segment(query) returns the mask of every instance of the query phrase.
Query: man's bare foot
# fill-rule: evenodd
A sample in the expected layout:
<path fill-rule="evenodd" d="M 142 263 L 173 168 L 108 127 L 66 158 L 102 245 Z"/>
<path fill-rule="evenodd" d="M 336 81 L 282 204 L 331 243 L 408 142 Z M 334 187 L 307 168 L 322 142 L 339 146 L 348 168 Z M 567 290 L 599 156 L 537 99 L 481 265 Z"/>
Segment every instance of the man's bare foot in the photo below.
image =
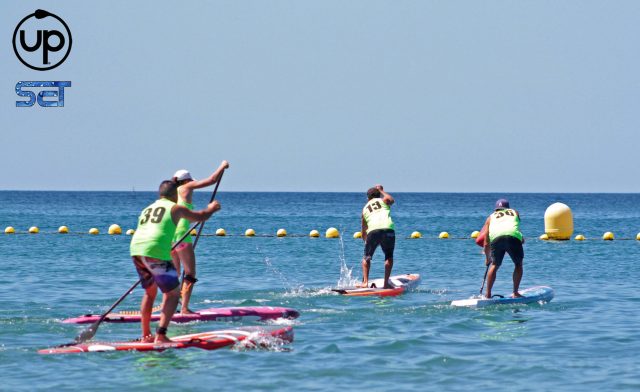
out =
<path fill-rule="evenodd" d="M 358 288 L 368 288 L 368 282 L 365 282 L 361 283 L 357 283 L 356 286 Z"/>
<path fill-rule="evenodd" d="M 152 334 L 148 335 L 147 335 L 140 338 L 139 341 L 143 343 L 153 343 L 155 338 L 154 335 L 150 335 Z"/>
<path fill-rule="evenodd" d="M 523 297 L 520 293 L 516 291 L 517 292 L 512 293 L 511 298 L 521 298 Z"/>
<path fill-rule="evenodd" d="M 180 315 L 193 315 L 197 314 L 197 313 L 187 308 L 185 309 L 181 309 Z"/>
<path fill-rule="evenodd" d="M 155 338 L 154 343 L 158 344 L 159 343 L 171 343 L 172 341 L 164 335 L 162 334 L 156 334 Z"/>

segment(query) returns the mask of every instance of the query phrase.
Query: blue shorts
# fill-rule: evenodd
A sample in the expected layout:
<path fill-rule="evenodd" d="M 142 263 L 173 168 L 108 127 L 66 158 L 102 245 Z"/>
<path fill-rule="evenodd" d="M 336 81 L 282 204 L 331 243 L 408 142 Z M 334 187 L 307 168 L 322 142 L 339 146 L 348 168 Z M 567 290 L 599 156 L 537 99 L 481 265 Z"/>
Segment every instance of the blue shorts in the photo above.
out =
<path fill-rule="evenodd" d="M 155 284 L 163 293 L 167 293 L 177 288 L 180 284 L 176 269 L 171 261 L 166 261 L 144 256 L 132 256 L 133 262 L 140 277 L 143 288 L 148 288 Z"/>

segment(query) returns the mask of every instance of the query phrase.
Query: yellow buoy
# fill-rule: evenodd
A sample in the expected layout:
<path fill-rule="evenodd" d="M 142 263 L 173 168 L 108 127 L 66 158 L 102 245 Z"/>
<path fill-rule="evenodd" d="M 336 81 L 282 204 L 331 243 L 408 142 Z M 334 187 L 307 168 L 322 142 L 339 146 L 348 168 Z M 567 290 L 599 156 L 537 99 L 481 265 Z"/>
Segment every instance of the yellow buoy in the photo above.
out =
<path fill-rule="evenodd" d="M 278 229 L 276 234 L 278 238 L 279 237 L 283 237 L 287 236 L 287 232 L 286 230 L 281 228 L 282 229 Z"/>
<path fill-rule="evenodd" d="M 480 232 L 478 231 L 473 231 L 470 236 L 470 238 L 477 239 L 480 234 Z"/>
<path fill-rule="evenodd" d="M 195 236 L 197 235 L 197 231 L 195 228 L 191 230 L 190 233 L 191 236 Z"/>
<path fill-rule="evenodd" d="M 118 235 L 122 234 L 122 230 L 120 226 L 116 224 L 113 224 L 109 226 L 108 230 L 108 234 L 111 235 Z"/>
<path fill-rule="evenodd" d="M 614 240 L 614 234 L 611 232 L 607 232 L 602 236 L 603 240 L 605 240 L 609 241 Z"/>
<path fill-rule="evenodd" d="M 255 235 L 255 231 L 252 229 L 250 228 L 245 231 L 245 236 L 250 237 L 256 236 Z"/>
<path fill-rule="evenodd" d="M 5 228 L 4 233 L 7 234 L 15 234 L 15 230 L 14 227 L 10 226 L 9 226 Z"/>
<path fill-rule="evenodd" d="M 340 237 L 339 232 L 336 228 L 330 227 L 330 228 L 326 230 L 325 237 L 328 238 L 336 238 Z"/>
<path fill-rule="evenodd" d="M 226 236 L 226 232 L 225 229 L 221 228 L 220 228 L 216 230 L 215 235 L 218 236 Z"/>
<path fill-rule="evenodd" d="M 572 213 L 570 208 L 565 204 L 557 202 L 549 206 L 546 210 L 544 215 L 545 229 L 545 233 L 548 235 L 549 239 L 560 240 L 568 240 L 570 239 L 574 229 Z"/>
<path fill-rule="evenodd" d="M 639 240 L 640 242 L 640 234 L 639 232 L 636 236 L 636 240 Z"/>
<path fill-rule="evenodd" d="M 310 237 L 315 238 L 320 237 L 320 234 L 318 230 L 311 230 L 309 234 Z"/>
<path fill-rule="evenodd" d="M 353 236 L 354 239 L 358 239 L 362 238 L 362 233 L 359 231 L 358 231 L 354 233 Z"/>
<path fill-rule="evenodd" d="M 99 230 L 96 228 L 91 228 L 88 233 L 92 235 L 97 235 L 99 234 Z"/>
<path fill-rule="evenodd" d="M 414 239 L 418 239 L 422 237 L 422 235 L 419 231 L 415 231 L 411 233 L 410 238 Z"/>
<path fill-rule="evenodd" d="M 545 240 L 543 241 L 549 240 L 549 236 L 545 233 L 546 234 L 542 234 L 539 238 L 541 240 Z"/>
<path fill-rule="evenodd" d="M 66 234 L 70 231 L 69 230 L 67 226 L 60 226 L 58 229 L 58 233 L 62 234 Z"/>
<path fill-rule="evenodd" d="M 438 237 L 441 239 L 445 239 L 449 238 L 449 233 L 447 232 L 441 232 Z"/>
<path fill-rule="evenodd" d="M 126 235 L 131 235 L 135 234 L 135 230 L 133 229 L 129 229 L 126 231 Z"/>
<path fill-rule="evenodd" d="M 581 234 L 577 234 L 579 235 L 576 235 L 574 239 L 577 241 L 583 241 L 585 240 L 585 236 Z"/>
<path fill-rule="evenodd" d="M 39 228 L 35 226 L 33 226 L 29 228 L 28 232 L 32 234 L 36 234 L 39 233 Z"/>

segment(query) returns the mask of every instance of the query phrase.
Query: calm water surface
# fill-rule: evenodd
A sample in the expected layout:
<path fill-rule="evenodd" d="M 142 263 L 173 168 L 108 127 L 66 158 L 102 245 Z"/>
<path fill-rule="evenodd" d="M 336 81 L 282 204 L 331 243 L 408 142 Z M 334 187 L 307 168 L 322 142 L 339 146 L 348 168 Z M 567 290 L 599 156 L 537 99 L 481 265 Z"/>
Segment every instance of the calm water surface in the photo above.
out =
<path fill-rule="evenodd" d="M 340 297 L 327 290 L 349 276 L 342 266 L 353 269 L 353 277 L 359 277 L 362 242 L 350 237 L 359 227 L 359 213 L 365 201 L 362 194 L 336 193 L 221 193 L 222 211 L 205 225 L 208 235 L 223 226 L 230 237 L 202 237 L 198 249 L 198 282 L 192 299 L 194 308 L 239 305 L 271 305 L 297 308 L 302 316 L 292 323 L 296 334 L 293 345 L 257 351 L 221 349 L 217 351 L 179 350 L 160 353 L 97 353 L 62 356 L 38 356 L 36 349 L 68 342 L 84 327 L 60 324 L 61 318 L 106 310 L 137 278 L 128 254 L 129 236 L 82 235 L 95 226 L 104 234 L 111 223 L 119 223 L 125 230 L 134 226 L 139 211 L 155 199 L 151 192 L 0 192 L 0 229 L 10 225 L 22 232 L 37 224 L 41 234 L 0 235 L 0 255 L 4 269 L 0 277 L 0 390 L 109 390 L 153 388 L 157 390 L 328 390 L 337 388 L 365 388 L 371 390 L 475 390 L 479 388 L 505 390 L 640 390 L 640 294 L 640 241 L 631 240 L 640 230 L 640 195 L 538 194 L 397 194 L 393 214 L 399 238 L 396 244 L 395 273 L 420 273 L 423 279 L 418 291 L 393 299 Z M 549 304 L 490 308 L 479 310 L 451 308 L 447 302 L 477 294 L 485 270 L 479 248 L 466 236 L 479 229 L 497 198 L 505 196 L 521 214 L 526 243 L 524 287 L 542 284 L 554 287 L 557 297 Z M 544 230 L 544 209 L 557 200 L 572 206 L 577 232 L 596 239 L 606 231 L 614 231 L 618 241 L 543 242 L 536 239 Z M 96 338 L 106 340 L 136 338 L 140 326 L 102 324 Z M 170 327 L 170 335 L 232 327 L 239 324 L 195 323 Z M 333 226 L 344 232 L 343 240 L 290 236 Z M 510 293 L 512 265 L 507 259 L 499 272 L 495 292 Z M 273 234 L 282 227 L 291 234 L 287 238 L 239 236 L 250 226 L 259 234 Z M 137 289 L 119 309 L 136 309 L 142 291 Z M 380 277 L 383 271 L 382 255 L 375 255 L 371 275 Z M 405 239 L 414 229 L 423 232 L 422 240 Z M 59 225 L 68 225 L 73 234 L 55 234 Z M 196 205 L 203 206 L 210 195 L 196 194 Z M 439 231 L 448 231 L 453 239 L 437 240 Z"/>

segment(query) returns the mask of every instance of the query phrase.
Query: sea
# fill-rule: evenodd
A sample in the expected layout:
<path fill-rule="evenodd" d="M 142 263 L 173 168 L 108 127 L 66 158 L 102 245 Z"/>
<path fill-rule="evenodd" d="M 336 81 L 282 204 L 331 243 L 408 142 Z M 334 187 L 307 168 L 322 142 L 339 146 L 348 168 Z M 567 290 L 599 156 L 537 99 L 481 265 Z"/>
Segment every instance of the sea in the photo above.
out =
<path fill-rule="evenodd" d="M 42 356 L 36 350 L 71 342 L 86 326 L 60 323 L 64 318 L 105 311 L 138 279 L 129 255 L 129 237 L 123 232 L 135 226 L 140 211 L 157 198 L 154 192 L 84 192 L 0 191 L 0 230 L 12 225 L 17 234 L 0 234 L 0 391 L 68 390 L 99 391 L 145 390 L 150 391 L 288 391 L 366 390 L 371 391 L 473 391 L 480 390 L 531 391 L 640 390 L 640 241 L 635 239 L 640 229 L 640 194 L 464 193 L 396 193 L 392 212 L 397 234 L 393 274 L 418 273 L 423 279 L 416 290 L 394 298 L 344 297 L 330 290 L 360 280 L 363 241 L 352 237 L 360 228 L 360 214 L 367 196 L 363 193 L 278 193 L 222 192 L 217 196 L 223 208 L 206 223 L 196 251 L 198 278 L 191 304 L 194 309 L 231 306 L 283 306 L 297 309 L 301 316 L 295 320 L 279 320 L 266 323 L 293 326 L 296 339 L 289 345 L 275 341 L 261 348 L 234 347 L 211 351 L 190 349 L 155 352 L 116 352 Z M 479 308 L 453 308 L 449 302 L 477 295 L 483 282 L 484 258 L 469 234 L 480 229 L 498 198 L 507 198 L 520 213 L 525 241 L 524 275 L 521 288 L 547 284 L 556 291 L 550 303 Z M 543 241 L 545 209 L 554 202 L 563 202 L 572 209 L 576 234 L 584 234 L 586 241 Z M 100 341 L 130 340 L 139 337 L 139 324 L 102 324 L 94 339 Z M 168 336 L 260 324 L 256 322 L 198 322 L 170 326 Z M 507 257 L 498 273 L 494 294 L 511 294 L 513 265 Z M 137 288 L 116 310 L 137 310 L 143 289 Z M 379 250 L 372 261 L 371 278 L 383 275 L 383 256 Z M 195 195 L 196 208 L 204 206 L 211 194 L 202 191 Z M 122 227 L 123 235 L 107 235 L 107 228 L 114 223 Z M 341 238 L 323 238 L 330 226 L 340 230 Z M 611 230 L 617 239 L 603 242 L 602 235 Z M 423 233 L 421 239 L 409 239 L 413 230 Z M 56 233 L 61 225 L 68 226 L 70 234 Z M 256 237 L 244 237 L 247 228 L 255 229 Z M 289 233 L 285 238 L 274 235 L 282 227 Z M 39 227 L 39 234 L 26 233 L 31 225 Z M 226 237 L 213 235 L 218 228 L 226 229 Z M 320 231 L 321 238 L 308 237 L 313 229 Z M 88 229 L 96 227 L 101 234 L 89 236 Z M 443 230 L 449 233 L 449 239 L 437 238 Z"/>

